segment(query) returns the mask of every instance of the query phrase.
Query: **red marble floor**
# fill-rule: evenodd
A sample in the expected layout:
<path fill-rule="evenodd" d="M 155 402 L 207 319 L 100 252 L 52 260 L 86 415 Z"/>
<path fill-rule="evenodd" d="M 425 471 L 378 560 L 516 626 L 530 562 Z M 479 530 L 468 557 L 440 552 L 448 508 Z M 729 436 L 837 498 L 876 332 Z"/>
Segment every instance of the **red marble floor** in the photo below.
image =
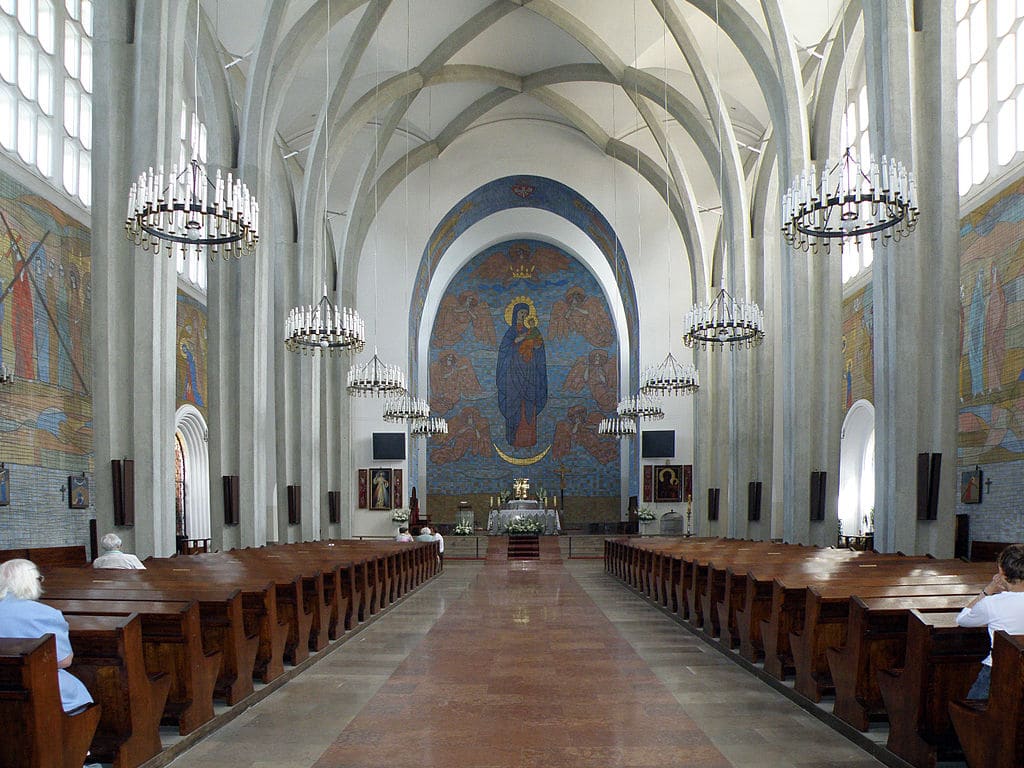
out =
<path fill-rule="evenodd" d="M 490 561 L 462 597 L 451 605 L 422 642 L 317 761 L 314 768 L 414 767 L 507 768 L 612 768 L 616 766 L 694 766 L 727 768 L 730 764 L 682 710 L 679 704 L 562 566 L 561 561 Z"/>

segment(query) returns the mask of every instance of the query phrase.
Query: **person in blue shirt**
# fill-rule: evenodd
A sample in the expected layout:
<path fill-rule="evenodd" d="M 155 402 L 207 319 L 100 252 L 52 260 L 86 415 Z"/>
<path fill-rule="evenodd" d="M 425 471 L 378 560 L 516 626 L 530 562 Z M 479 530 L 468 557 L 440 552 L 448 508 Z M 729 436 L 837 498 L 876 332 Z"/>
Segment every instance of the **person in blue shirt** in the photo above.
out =
<path fill-rule="evenodd" d="M 11 559 L 0 564 L 0 637 L 11 638 L 37 638 L 51 632 L 55 636 L 59 684 L 63 710 L 73 715 L 94 701 L 83 683 L 67 671 L 73 660 L 73 654 L 69 638 L 69 626 L 60 611 L 40 602 L 43 578 L 35 564 L 25 559 Z"/>

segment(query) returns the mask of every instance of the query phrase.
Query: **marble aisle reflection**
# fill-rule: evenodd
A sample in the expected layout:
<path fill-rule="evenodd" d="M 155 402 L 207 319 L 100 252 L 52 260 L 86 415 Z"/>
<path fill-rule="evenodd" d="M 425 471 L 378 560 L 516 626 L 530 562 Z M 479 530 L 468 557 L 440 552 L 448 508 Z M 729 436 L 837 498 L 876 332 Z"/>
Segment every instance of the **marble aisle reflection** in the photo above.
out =
<path fill-rule="evenodd" d="M 443 574 L 407 598 L 263 702 L 245 712 L 170 764 L 176 768 L 355 768 L 374 766 L 472 768 L 626 766 L 727 766 L 737 768 L 880 768 L 881 764 L 712 649 L 605 574 L 600 560 L 511 562 L 502 560 L 448 563 Z"/>

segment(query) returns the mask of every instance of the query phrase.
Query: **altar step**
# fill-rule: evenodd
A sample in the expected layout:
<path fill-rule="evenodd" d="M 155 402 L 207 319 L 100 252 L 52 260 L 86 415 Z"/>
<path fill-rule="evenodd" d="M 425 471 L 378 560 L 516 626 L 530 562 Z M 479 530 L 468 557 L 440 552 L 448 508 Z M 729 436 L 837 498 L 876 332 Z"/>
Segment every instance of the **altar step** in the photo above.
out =
<path fill-rule="evenodd" d="M 520 535 L 508 536 L 508 544 L 507 555 L 508 559 L 540 559 L 540 536 L 536 534 Z"/>

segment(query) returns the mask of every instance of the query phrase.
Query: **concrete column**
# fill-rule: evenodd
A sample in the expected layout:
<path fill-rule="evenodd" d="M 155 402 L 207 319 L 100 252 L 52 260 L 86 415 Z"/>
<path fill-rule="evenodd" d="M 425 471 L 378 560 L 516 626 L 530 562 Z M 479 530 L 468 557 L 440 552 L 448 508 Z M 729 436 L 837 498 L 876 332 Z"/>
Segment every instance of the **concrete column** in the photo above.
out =
<path fill-rule="evenodd" d="M 959 297 L 958 198 L 956 173 L 957 151 L 954 116 L 956 108 L 955 29 L 952 4 L 928 4 L 928 11 L 915 19 L 912 3 L 871 1 L 864 4 L 866 54 L 873 146 L 877 155 L 895 156 L 916 171 L 923 209 L 918 229 L 907 239 L 875 250 L 873 273 L 876 434 L 876 547 L 884 551 L 927 552 L 940 557 L 952 555 L 955 490 Z M 917 521 L 917 455 L 922 452 L 943 454 L 938 520 Z"/>
<path fill-rule="evenodd" d="M 130 13 L 126 0 L 97 4 L 95 51 L 97 71 L 103 72 L 94 95 L 95 123 L 111 127 L 110 141 L 98 142 L 93 153 L 93 341 L 95 352 L 94 399 L 97 520 L 101 530 L 113 530 L 113 498 L 109 467 L 111 459 L 127 457 L 135 460 L 135 528 L 118 531 L 127 546 L 143 557 L 153 554 L 163 556 L 174 553 L 174 365 L 176 270 L 166 251 L 158 255 L 135 247 L 126 240 L 122 230 L 131 178 L 169 156 L 172 125 L 177 125 L 177 106 L 180 102 L 181 57 L 174 52 L 181 49 L 183 12 L 176 4 L 159 0 L 135 3 L 135 26 L 128 37 Z"/>

